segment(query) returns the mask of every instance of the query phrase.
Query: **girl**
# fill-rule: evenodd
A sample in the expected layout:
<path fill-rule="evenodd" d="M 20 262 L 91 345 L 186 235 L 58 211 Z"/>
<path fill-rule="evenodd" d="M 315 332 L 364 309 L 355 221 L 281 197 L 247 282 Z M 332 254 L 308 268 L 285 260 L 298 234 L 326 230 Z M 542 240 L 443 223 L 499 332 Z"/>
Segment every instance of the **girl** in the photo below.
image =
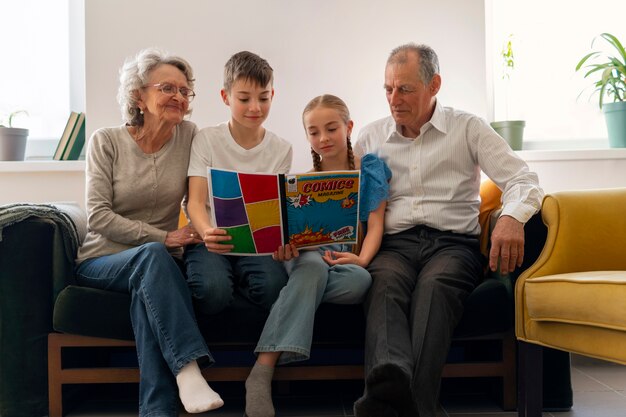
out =
<path fill-rule="evenodd" d="M 321 302 L 341 304 L 354 304 L 362 302 L 371 282 L 371 277 L 365 268 L 379 249 L 383 233 L 384 219 L 390 172 L 383 161 L 372 155 L 366 155 L 361 161 L 355 160 L 350 140 L 353 125 L 347 106 L 340 98 L 330 95 L 322 95 L 311 100 L 303 111 L 303 123 L 313 158 L 314 171 L 345 170 L 361 169 L 360 206 L 361 220 L 367 221 L 367 232 L 359 255 L 352 253 L 346 245 L 332 245 L 300 252 L 291 245 L 286 246 L 284 251 L 275 251 L 274 259 L 285 260 L 289 279 L 272 308 L 255 351 L 259 356 L 246 382 L 246 413 L 248 417 L 271 417 L 275 415 L 271 395 L 271 383 L 275 365 L 309 359 L 315 312 Z"/>

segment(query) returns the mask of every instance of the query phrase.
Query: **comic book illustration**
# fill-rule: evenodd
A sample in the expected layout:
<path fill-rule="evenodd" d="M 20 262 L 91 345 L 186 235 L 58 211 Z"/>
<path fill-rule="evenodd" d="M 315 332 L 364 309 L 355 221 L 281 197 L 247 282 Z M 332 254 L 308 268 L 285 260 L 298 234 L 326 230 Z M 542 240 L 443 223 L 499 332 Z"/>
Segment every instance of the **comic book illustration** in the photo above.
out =
<path fill-rule="evenodd" d="M 333 171 L 298 174 L 252 174 L 220 169 L 208 168 L 209 201 L 213 223 L 218 228 L 225 229 L 232 239 L 229 243 L 235 245 L 231 255 L 265 255 L 273 253 L 278 247 L 290 242 L 300 248 L 307 247 L 314 247 L 335 243 L 356 243 L 358 236 L 359 185 L 360 171 Z"/>

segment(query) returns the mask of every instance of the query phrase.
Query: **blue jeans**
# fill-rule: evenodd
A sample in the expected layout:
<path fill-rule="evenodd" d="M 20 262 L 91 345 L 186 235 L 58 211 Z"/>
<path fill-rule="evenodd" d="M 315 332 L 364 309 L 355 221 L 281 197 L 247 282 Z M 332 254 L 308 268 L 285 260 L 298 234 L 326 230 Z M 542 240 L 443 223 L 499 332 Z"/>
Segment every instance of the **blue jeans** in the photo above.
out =
<path fill-rule="evenodd" d="M 308 359 L 310 355 L 315 313 L 320 303 L 349 304 L 360 303 L 364 298 L 371 283 L 370 273 L 362 267 L 351 264 L 330 266 L 322 258 L 322 250 L 329 246 L 320 249 L 300 251 L 300 256 L 286 263 L 289 279 L 271 310 L 254 353 L 265 352 L 282 352 L 277 364 L 284 364 Z M 332 250 L 343 250 L 346 248 L 337 248 L 335 244 Z"/>
<path fill-rule="evenodd" d="M 271 256 L 241 256 L 223 255 L 209 252 L 203 243 L 186 247 L 185 257 L 188 285 L 197 308 L 204 314 L 214 314 L 220 312 L 232 303 L 235 288 L 246 298 L 253 303 L 269 310 L 287 281 L 287 274 L 281 262 L 273 260 Z"/>
<path fill-rule="evenodd" d="M 77 282 L 84 286 L 131 294 L 131 303 L 130 314 L 135 336 L 140 373 L 139 402 L 139 415 L 145 417 L 178 416 L 179 399 L 175 376 L 187 363 L 202 357 L 208 357 L 210 364 L 214 361 L 197 326 L 189 290 L 184 275 L 163 244 L 159 243 L 149 243 L 114 254 L 86 260 L 76 267 Z"/>

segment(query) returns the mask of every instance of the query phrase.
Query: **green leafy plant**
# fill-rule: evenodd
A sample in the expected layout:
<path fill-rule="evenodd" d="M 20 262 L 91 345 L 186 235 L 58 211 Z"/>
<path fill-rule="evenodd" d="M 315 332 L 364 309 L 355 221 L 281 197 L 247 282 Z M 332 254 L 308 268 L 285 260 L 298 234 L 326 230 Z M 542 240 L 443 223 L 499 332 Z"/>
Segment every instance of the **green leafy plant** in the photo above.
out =
<path fill-rule="evenodd" d="M 509 80 L 512 73 L 515 68 L 515 59 L 513 51 L 513 36 L 514 35 L 510 34 L 507 40 L 504 44 L 500 52 L 500 57 L 502 60 L 503 70 L 502 79 Z"/>
<path fill-rule="evenodd" d="M 598 38 L 607 42 L 611 45 L 617 54 L 612 55 L 608 53 L 600 51 L 594 51 L 584 56 L 578 63 L 575 70 L 588 69 L 583 78 L 595 76 L 600 78 L 592 84 L 595 87 L 594 92 L 599 93 L 599 107 L 602 108 L 605 98 L 610 98 L 614 103 L 626 100 L 626 51 L 620 42 L 614 35 L 607 33 L 603 33 L 592 40 L 592 47 Z"/>
<path fill-rule="evenodd" d="M 515 68 L 515 56 L 513 50 L 513 34 L 509 34 L 505 41 L 503 43 L 499 53 L 499 56 L 502 68 L 502 73 L 504 101 L 504 114 L 505 120 L 508 120 L 509 112 L 509 96 L 511 95 L 512 83 L 512 78 Z"/>
<path fill-rule="evenodd" d="M 24 110 L 19 110 L 13 112 L 8 115 L 6 119 L 6 125 L 4 121 L 0 122 L 0 127 L 9 127 L 9 128 L 13 127 L 12 125 L 14 117 L 22 113 L 26 115 L 28 115 L 28 113 Z"/>

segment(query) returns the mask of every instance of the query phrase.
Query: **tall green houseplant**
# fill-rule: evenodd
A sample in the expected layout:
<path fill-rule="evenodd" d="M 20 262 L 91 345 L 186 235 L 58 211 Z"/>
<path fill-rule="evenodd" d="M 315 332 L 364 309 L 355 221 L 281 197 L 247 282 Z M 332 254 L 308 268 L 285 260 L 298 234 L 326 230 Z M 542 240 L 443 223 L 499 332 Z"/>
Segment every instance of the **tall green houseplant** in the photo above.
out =
<path fill-rule="evenodd" d="M 614 148 L 626 148 L 626 51 L 618 38 L 609 33 L 603 33 L 592 40 L 592 49 L 597 39 L 602 40 L 609 44 L 613 53 L 601 51 L 593 51 L 584 56 L 577 64 L 576 71 L 585 70 L 584 78 L 596 79 L 593 83 L 594 90 L 599 96 L 599 106 L 605 116 L 609 141 L 609 145 Z"/>
<path fill-rule="evenodd" d="M 523 142 L 523 132 L 525 125 L 525 121 L 521 120 L 508 120 L 509 108 L 509 99 L 511 76 L 515 68 L 515 58 L 513 50 L 513 36 L 510 34 L 507 40 L 501 50 L 499 55 L 501 60 L 502 68 L 502 78 L 505 82 L 505 120 L 501 121 L 495 121 L 491 123 L 492 128 L 502 137 L 506 140 L 513 150 L 521 150 Z"/>

